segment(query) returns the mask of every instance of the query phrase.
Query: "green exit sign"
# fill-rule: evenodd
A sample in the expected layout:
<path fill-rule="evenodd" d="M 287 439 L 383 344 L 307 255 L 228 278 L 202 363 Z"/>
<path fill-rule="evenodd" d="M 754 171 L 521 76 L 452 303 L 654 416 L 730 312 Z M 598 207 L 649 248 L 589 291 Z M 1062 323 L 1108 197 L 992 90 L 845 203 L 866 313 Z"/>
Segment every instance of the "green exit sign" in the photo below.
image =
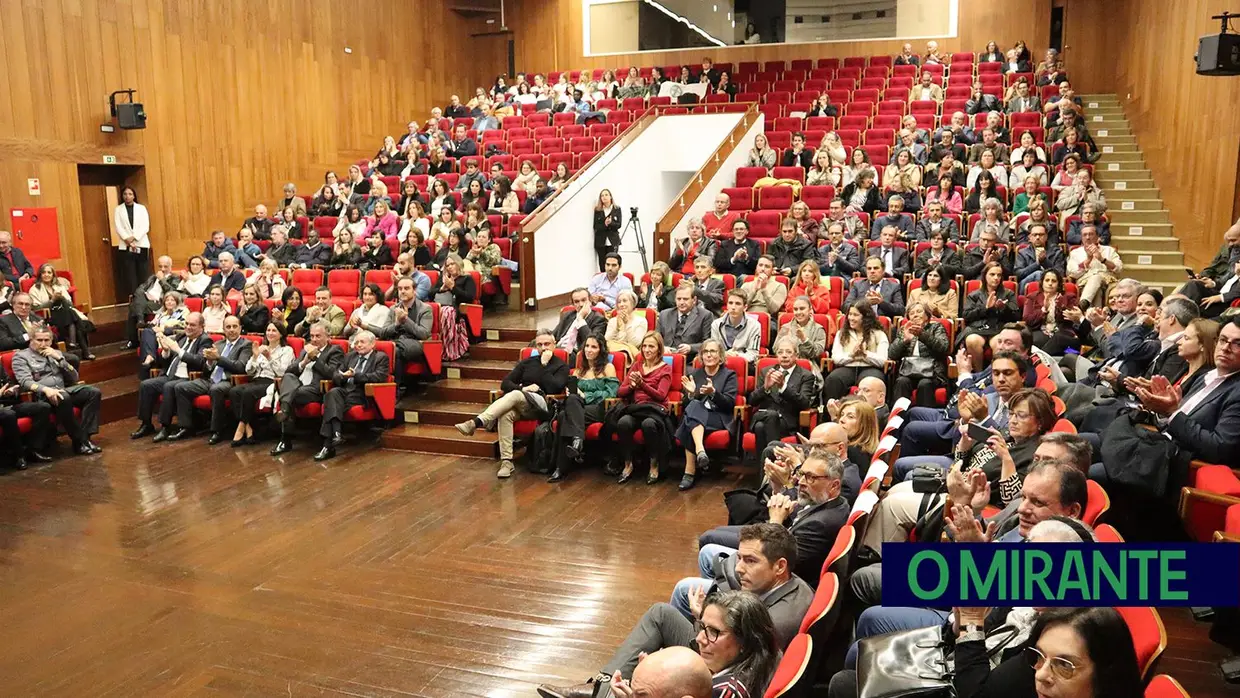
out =
<path fill-rule="evenodd" d="M 103 164 L 116 164 L 117 160 L 116 156 L 112 155 L 103 155 Z"/>

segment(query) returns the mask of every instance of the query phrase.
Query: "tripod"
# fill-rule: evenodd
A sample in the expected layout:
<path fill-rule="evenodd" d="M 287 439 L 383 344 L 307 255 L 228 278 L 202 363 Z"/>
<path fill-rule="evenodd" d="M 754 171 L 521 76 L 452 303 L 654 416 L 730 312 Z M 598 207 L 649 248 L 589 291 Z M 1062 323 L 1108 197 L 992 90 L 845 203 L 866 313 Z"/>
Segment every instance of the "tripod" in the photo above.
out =
<path fill-rule="evenodd" d="M 649 273 L 649 265 L 644 237 L 641 227 L 640 221 L 637 215 L 637 210 L 635 207 L 631 209 L 631 214 L 629 220 L 624 229 L 620 233 L 617 244 L 616 250 L 618 253 L 626 237 L 632 233 L 636 240 L 637 250 L 641 258 L 644 273 Z"/>

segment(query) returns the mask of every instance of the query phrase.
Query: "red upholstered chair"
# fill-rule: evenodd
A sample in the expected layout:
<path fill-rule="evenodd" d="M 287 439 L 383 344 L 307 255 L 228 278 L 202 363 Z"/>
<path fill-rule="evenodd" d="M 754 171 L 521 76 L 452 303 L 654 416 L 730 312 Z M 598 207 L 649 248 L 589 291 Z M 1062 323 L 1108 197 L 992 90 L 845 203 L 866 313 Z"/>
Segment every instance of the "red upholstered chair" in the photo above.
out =
<path fill-rule="evenodd" d="M 333 298 L 342 297 L 356 299 L 360 294 L 361 272 L 356 269 L 333 269 L 327 273 L 327 285 Z"/>
<path fill-rule="evenodd" d="M 1240 479 L 1228 466 L 1204 464 L 1194 460 L 1190 475 L 1190 486 L 1182 488 L 1179 509 L 1180 515 L 1187 533 L 1194 540 L 1204 542 L 1211 541 L 1216 531 L 1226 530 L 1226 519 L 1229 509 L 1240 503 Z"/>
<path fill-rule="evenodd" d="M 816 211 L 828 209 L 835 196 L 835 188 L 831 186 L 819 185 L 813 186 L 806 186 L 801 189 L 800 196 L 800 200 L 806 203 L 811 209 Z"/>
<path fill-rule="evenodd" d="M 1150 681 L 1145 688 L 1144 698 L 1190 698 L 1189 694 L 1179 682 L 1171 676 L 1165 674 L 1161 674 L 1154 677 Z"/>
<path fill-rule="evenodd" d="M 778 179 L 792 179 L 804 184 L 805 170 L 799 166 L 775 166 L 772 171 L 772 176 Z"/>
<path fill-rule="evenodd" d="M 1149 675 L 1151 669 L 1167 645 L 1166 630 L 1156 609 L 1149 607 L 1118 607 L 1114 609 L 1123 617 L 1133 638 L 1138 663 L 1143 677 Z"/>
<path fill-rule="evenodd" d="M 749 187 L 729 187 L 722 189 L 722 193 L 727 194 L 730 200 L 729 207 L 729 211 L 749 211 L 753 209 L 754 199 L 754 190 Z"/>
<path fill-rule="evenodd" d="M 734 372 L 737 378 L 737 397 L 734 410 L 735 417 L 739 419 L 744 407 L 749 365 L 742 357 L 728 356 L 725 359 L 725 367 Z M 704 445 L 707 451 L 734 451 L 736 447 L 730 429 L 707 434 L 704 440 Z M 679 420 L 682 414 L 679 391 L 676 400 L 672 405 L 673 411 Z M 693 363 L 694 371 L 702 366 L 700 359 L 695 359 Z M 681 445 L 692 450 L 692 443 Z M 648 281 L 644 277 L 643 282 Z"/>
<path fill-rule="evenodd" d="M 749 188 L 760 179 L 767 176 L 767 169 L 760 167 L 741 167 L 736 170 L 736 187 L 740 188 L 742 187 Z"/>
<path fill-rule="evenodd" d="M 1094 527 L 1095 536 L 1098 542 L 1107 543 L 1121 543 L 1125 542 L 1123 538 L 1116 529 L 1108 524 L 1099 524 Z"/>
<path fill-rule="evenodd" d="M 355 406 L 347 410 L 343 419 L 348 423 L 390 420 L 395 418 L 397 384 L 390 374 L 387 382 L 368 384 L 364 387 L 366 395 L 373 399 L 373 404 Z M 297 409 L 295 416 L 299 418 L 314 419 L 322 417 L 322 402 L 314 402 Z M 377 341 L 374 350 L 384 352 L 388 357 L 390 366 L 395 366 L 395 348 L 391 341 Z M 341 348 L 346 354 L 350 350 L 348 341 L 343 339 L 333 339 L 332 342 Z M 324 385 L 324 392 L 329 387 Z"/>
<path fill-rule="evenodd" d="M 1109 496 L 1103 487 L 1094 480 L 1087 480 L 1088 495 L 1086 509 L 1082 516 L 1082 521 L 1092 526 L 1109 510 L 1110 506 Z"/>
<path fill-rule="evenodd" d="M 746 215 L 746 219 L 750 226 L 750 237 L 756 240 L 771 240 L 778 236 L 780 221 L 782 217 L 782 210 L 755 210 Z"/>
<path fill-rule="evenodd" d="M 314 294 L 317 289 L 323 285 L 324 281 L 324 275 L 322 269 L 297 269 L 292 272 L 292 285 L 300 290 L 303 294 L 307 305 L 312 304 Z"/>
<path fill-rule="evenodd" d="M 795 636 L 787 648 L 765 693 L 763 698 L 798 698 L 811 695 L 813 688 L 814 673 L 811 669 L 814 640 L 807 634 L 801 633 Z"/>

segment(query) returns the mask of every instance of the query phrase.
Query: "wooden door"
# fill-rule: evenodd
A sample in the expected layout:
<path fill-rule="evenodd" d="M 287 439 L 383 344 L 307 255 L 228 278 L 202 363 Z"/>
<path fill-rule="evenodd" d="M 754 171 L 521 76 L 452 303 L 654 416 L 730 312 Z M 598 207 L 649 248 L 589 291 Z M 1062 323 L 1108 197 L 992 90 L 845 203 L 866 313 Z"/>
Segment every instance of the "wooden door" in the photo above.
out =
<path fill-rule="evenodd" d="M 119 297 L 114 261 L 112 214 L 119 202 L 121 189 L 125 181 L 125 172 L 112 168 L 81 166 L 79 170 L 79 182 L 85 253 L 89 270 L 89 284 L 93 307 L 98 307 L 126 303 L 128 299 Z"/>

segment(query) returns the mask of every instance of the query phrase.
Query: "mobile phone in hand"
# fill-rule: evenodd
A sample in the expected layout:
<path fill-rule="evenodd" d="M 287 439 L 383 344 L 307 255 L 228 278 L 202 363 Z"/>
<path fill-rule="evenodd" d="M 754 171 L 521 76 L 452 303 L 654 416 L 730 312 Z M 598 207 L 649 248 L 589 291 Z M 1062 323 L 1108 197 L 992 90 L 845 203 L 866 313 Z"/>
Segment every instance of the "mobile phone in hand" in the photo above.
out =
<path fill-rule="evenodd" d="M 991 437 L 999 434 L 998 432 L 987 428 L 975 422 L 971 422 L 967 424 L 967 435 L 977 443 L 986 443 Z"/>

